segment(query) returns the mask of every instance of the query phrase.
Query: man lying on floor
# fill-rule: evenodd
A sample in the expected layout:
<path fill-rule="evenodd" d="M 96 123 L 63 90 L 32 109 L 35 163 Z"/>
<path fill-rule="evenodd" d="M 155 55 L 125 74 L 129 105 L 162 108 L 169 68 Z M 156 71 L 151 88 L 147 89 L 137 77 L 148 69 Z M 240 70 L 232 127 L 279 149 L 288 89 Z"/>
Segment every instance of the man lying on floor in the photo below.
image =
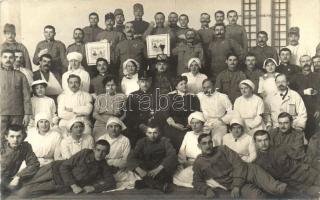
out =
<path fill-rule="evenodd" d="M 280 195 L 284 193 L 287 186 L 286 184 L 276 180 L 270 175 L 257 165 L 243 162 L 237 153 L 226 146 L 219 146 L 213 147 L 213 144 L 211 135 L 205 134 L 201 134 L 198 138 L 198 143 L 202 153 L 197 158 L 194 163 L 193 187 L 199 192 L 211 198 L 216 196 L 214 190 L 207 184 L 207 180 L 213 179 L 231 191 L 231 197 L 236 198 L 252 198 L 256 199 L 267 198 L 266 194 Z"/>
<path fill-rule="evenodd" d="M 105 159 L 106 155 L 109 153 L 110 145 L 106 140 L 98 140 L 93 150 L 89 149 L 83 149 L 68 159 L 67 160 L 55 161 L 40 168 L 30 181 L 24 185 L 18 193 L 19 196 L 23 198 L 30 198 L 57 192 L 67 192 L 71 190 L 76 194 L 83 192 L 87 193 L 98 192 L 114 189 L 116 185 L 112 172 Z"/>

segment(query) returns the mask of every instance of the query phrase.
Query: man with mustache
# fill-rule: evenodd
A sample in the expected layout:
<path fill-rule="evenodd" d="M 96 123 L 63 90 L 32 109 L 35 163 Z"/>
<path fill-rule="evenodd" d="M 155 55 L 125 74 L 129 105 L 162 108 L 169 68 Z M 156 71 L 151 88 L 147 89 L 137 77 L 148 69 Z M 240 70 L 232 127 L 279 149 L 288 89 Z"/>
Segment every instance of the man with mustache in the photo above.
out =
<path fill-rule="evenodd" d="M 15 51 L 17 50 L 22 52 L 24 59 L 24 65 L 23 67 L 27 69 L 32 71 L 32 66 L 29 54 L 27 49 L 23 44 L 18 42 L 15 40 L 16 34 L 16 29 L 14 24 L 5 24 L 4 29 L 4 35 L 6 39 L 5 40 L 0 46 L 0 50 L 9 49 Z"/>
<path fill-rule="evenodd" d="M 24 74 L 20 71 L 14 70 L 14 66 L 15 56 L 13 51 L 5 49 L 1 51 L 0 80 L 0 86 L 1 90 L 0 95 L 0 125 L 1 141 L 4 141 L 4 135 L 10 125 L 15 124 L 27 126 L 29 122 L 30 118 L 32 114 L 32 107 L 30 97 L 30 87 L 26 78 Z"/>
<path fill-rule="evenodd" d="M 80 90 L 81 80 L 79 76 L 74 74 L 70 74 L 67 79 L 68 86 L 68 90 L 66 90 L 58 96 L 58 115 L 61 119 L 59 123 L 59 127 L 67 128 L 72 120 L 75 118 L 82 120 L 85 126 L 84 134 L 91 134 L 91 123 L 89 119 L 91 113 L 93 108 L 92 101 L 92 96 L 87 92 Z"/>
<path fill-rule="evenodd" d="M 294 64 L 295 65 L 299 65 L 299 58 L 304 55 L 311 55 L 310 51 L 306 45 L 302 44 L 299 42 L 300 36 L 300 31 L 299 27 L 291 27 L 289 30 L 288 34 L 289 44 L 286 48 L 290 49 L 291 53 L 290 63 Z"/>
<path fill-rule="evenodd" d="M 138 3 L 137 3 L 133 5 L 133 9 L 134 17 L 135 19 L 132 21 L 131 22 L 133 25 L 135 32 L 134 38 L 141 38 L 149 26 L 149 23 L 143 20 L 142 18 L 144 14 L 144 9 L 142 4 Z"/>
<path fill-rule="evenodd" d="M 277 87 L 277 91 L 272 94 L 268 95 L 265 100 L 266 107 L 266 111 L 271 117 L 267 124 L 267 128 L 271 128 L 271 127 L 275 128 L 279 127 L 278 119 L 278 115 L 282 112 L 286 112 L 290 114 L 293 118 L 292 123 L 293 128 L 303 130 L 305 127 L 307 119 L 307 113 L 305 105 L 300 95 L 295 91 L 290 89 L 288 86 L 289 83 L 285 74 L 278 74 L 275 79 Z"/>
<path fill-rule="evenodd" d="M 216 24 L 219 23 L 224 23 L 225 17 L 225 13 L 221 10 L 217 10 L 219 11 L 216 11 L 214 15 L 215 17 Z"/>
<path fill-rule="evenodd" d="M 117 10 L 116 8 L 114 12 L 116 27 L 115 25 L 115 30 L 119 32 L 123 32 L 123 31 L 125 27 L 123 23 L 124 23 L 125 19 L 123 12 L 123 10 L 119 8 L 117 8 Z"/>
<path fill-rule="evenodd" d="M 175 12 L 170 12 L 170 14 L 168 16 L 168 25 L 172 32 L 176 35 L 177 35 L 177 32 L 182 28 L 178 26 L 178 19 L 179 17 L 177 13 Z"/>
<path fill-rule="evenodd" d="M 219 91 L 215 90 L 213 81 L 209 79 L 205 79 L 202 84 L 203 92 L 198 93 L 197 95 L 199 99 L 202 112 L 203 112 L 206 121 L 204 126 L 212 131 L 213 138 L 216 142 L 215 145 L 221 145 L 223 135 L 227 132 L 227 124 L 229 124 L 232 111 L 232 106 L 231 102 L 226 94 L 220 93 Z"/>
<path fill-rule="evenodd" d="M 208 53 L 210 60 L 210 73 L 207 75 L 215 80 L 218 74 L 227 68 L 226 60 L 228 54 L 233 53 L 237 55 L 235 56 L 238 56 L 240 62 L 242 60 L 244 56 L 244 52 L 242 48 L 235 40 L 228 38 L 225 37 L 225 33 L 226 29 L 225 25 L 221 23 L 218 24 L 214 24 L 216 25 L 213 27 L 215 33 L 215 37 L 214 39 L 210 44 L 208 49 Z"/>
<path fill-rule="evenodd" d="M 39 64 L 39 68 L 38 70 L 33 72 L 33 77 L 34 81 L 39 80 L 44 80 L 47 82 L 46 95 L 47 96 L 52 98 L 56 101 L 57 98 L 60 93 L 62 93 L 61 78 L 61 76 L 57 73 L 53 72 L 50 70 L 52 62 L 52 58 L 50 54 L 43 54 L 40 58 Z"/>
<path fill-rule="evenodd" d="M 244 27 L 238 24 L 237 25 L 238 16 L 237 12 L 235 10 L 231 10 L 227 12 L 227 18 L 229 22 L 229 23 L 226 27 L 226 37 L 235 40 L 243 49 L 246 53 L 248 50 L 248 40 L 246 31 Z"/>
<path fill-rule="evenodd" d="M 93 77 L 95 75 L 94 67 L 89 67 L 87 63 L 85 47 L 84 38 L 84 33 L 83 29 L 79 28 L 75 28 L 73 32 L 73 38 L 75 42 L 71 44 L 67 47 L 66 54 L 67 55 L 72 52 L 77 52 L 82 54 L 83 58 L 81 64 L 90 75 L 90 77 Z M 66 58 L 65 62 L 65 66 L 68 66 L 68 61 Z"/>
<path fill-rule="evenodd" d="M 313 71 L 317 73 L 320 73 L 320 55 L 315 55 L 317 56 L 312 57 Z"/>
<path fill-rule="evenodd" d="M 278 55 L 277 50 L 273 47 L 267 45 L 268 37 L 268 33 L 264 31 L 259 31 L 257 34 L 257 42 L 256 40 L 257 46 L 251 48 L 250 52 L 254 54 L 256 58 L 256 64 L 257 68 L 262 69 L 264 61 L 268 58 L 273 58 L 278 64 Z"/>
<path fill-rule="evenodd" d="M 287 77 L 289 82 L 293 84 L 293 80 L 297 74 L 301 71 L 299 67 L 291 62 L 292 53 L 290 49 L 286 48 L 282 48 L 281 50 L 280 48 L 279 57 L 280 59 L 279 64 L 276 69 L 276 72 L 285 74 Z"/>
<path fill-rule="evenodd" d="M 115 60 L 114 58 L 117 67 L 116 70 L 115 74 L 120 74 L 120 77 L 124 76 L 123 75 L 123 63 L 128 59 L 133 59 L 137 61 L 143 69 L 147 64 L 147 51 L 146 46 L 141 40 L 134 37 L 135 33 L 134 27 L 132 22 L 127 22 L 124 27 L 125 39 L 119 42 L 116 47 L 115 50 Z"/>

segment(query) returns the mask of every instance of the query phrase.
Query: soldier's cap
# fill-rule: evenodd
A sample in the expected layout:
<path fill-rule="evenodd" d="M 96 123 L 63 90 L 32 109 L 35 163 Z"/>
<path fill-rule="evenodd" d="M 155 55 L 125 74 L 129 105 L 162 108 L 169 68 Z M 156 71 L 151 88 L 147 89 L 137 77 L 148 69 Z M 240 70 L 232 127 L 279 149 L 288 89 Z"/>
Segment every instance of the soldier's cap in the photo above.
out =
<path fill-rule="evenodd" d="M 9 32 L 16 33 L 15 25 L 14 24 L 10 24 L 6 23 L 4 27 L 4 33 Z"/>
<path fill-rule="evenodd" d="M 136 10 L 142 10 L 143 12 L 143 5 L 139 3 L 137 3 L 133 5 L 134 12 Z"/>
<path fill-rule="evenodd" d="M 117 8 L 116 10 L 115 8 L 114 15 L 115 16 L 120 15 L 124 16 L 123 11 L 122 9 Z"/>
<path fill-rule="evenodd" d="M 152 77 L 152 74 L 150 70 L 140 70 L 138 73 L 138 79 L 141 80 L 146 80 Z"/>
<path fill-rule="evenodd" d="M 158 54 L 156 58 L 156 61 L 159 62 L 167 62 L 168 60 L 168 56 L 165 54 Z"/>
<path fill-rule="evenodd" d="M 299 27 L 291 27 L 289 30 L 288 34 L 291 35 L 291 34 L 295 34 L 299 36 L 300 35 L 300 31 Z"/>
<path fill-rule="evenodd" d="M 115 20 L 115 15 L 112 13 L 110 12 L 106 14 L 105 17 L 105 21 L 109 19 Z"/>

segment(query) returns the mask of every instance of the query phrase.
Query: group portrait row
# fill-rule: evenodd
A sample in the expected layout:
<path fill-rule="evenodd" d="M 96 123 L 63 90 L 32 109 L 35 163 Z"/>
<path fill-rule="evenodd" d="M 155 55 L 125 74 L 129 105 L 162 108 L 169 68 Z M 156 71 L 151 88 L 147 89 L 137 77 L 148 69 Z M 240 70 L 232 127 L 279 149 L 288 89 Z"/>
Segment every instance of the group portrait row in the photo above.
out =
<path fill-rule="evenodd" d="M 30 57 L 27 47 L 16 40 L 16 25 L 8 23 L 4 26 L 5 41 L 1 44 L 0 83 L 1 193 L 3 199 L 15 194 L 20 198 L 36 198 L 44 195 L 71 192 L 75 194 L 113 192 L 124 190 L 138 190 L 149 188 L 162 191 L 163 195 L 175 192 L 176 187 L 185 187 L 209 198 L 218 198 L 223 192 L 234 198 L 285 198 L 298 196 L 318 199 L 320 192 L 320 44 L 314 44 L 314 50 L 300 42 L 300 27 L 290 27 L 287 32 L 288 46 L 278 49 L 268 45 L 268 32 L 261 30 L 256 34 L 256 46 L 249 47 L 246 29 L 238 23 L 238 12 L 232 9 L 225 13 L 220 10 L 213 14 L 212 21 L 209 12 L 193 16 L 171 12 L 167 17 L 161 12 L 154 13 L 154 21 L 148 22 L 143 19 L 144 9 L 142 4 L 136 2 L 133 6 L 133 20 L 127 22 L 121 7 L 104 15 L 104 29 L 99 26 L 99 15 L 93 12 L 88 15 L 89 25 L 80 29 L 75 23 L 73 34 L 74 43 L 67 46 L 55 38 L 56 32 L 54 24 L 43 26 L 44 39 L 35 45 L 35 53 Z M 188 26 L 190 16 L 200 18 L 201 28 L 196 30 Z"/>

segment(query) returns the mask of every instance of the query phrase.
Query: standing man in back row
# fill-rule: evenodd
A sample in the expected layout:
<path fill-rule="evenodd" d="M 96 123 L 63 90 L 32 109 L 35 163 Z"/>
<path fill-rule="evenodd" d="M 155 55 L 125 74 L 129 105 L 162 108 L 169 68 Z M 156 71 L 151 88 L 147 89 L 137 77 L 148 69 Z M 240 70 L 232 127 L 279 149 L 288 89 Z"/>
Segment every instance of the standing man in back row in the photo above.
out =
<path fill-rule="evenodd" d="M 103 31 L 103 29 L 98 26 L 99 18 L 98 14 L 95 12 L 93 12 L 89 14 L 89 21 L 90 25 L 83 28 L 84 34 L 84 42 L 86 43 L 90 42 L 94 42 L 96 41 L 96 37 L 99 33 Z"/>
<path fill-rule="evenodd" d="M 135 3 L 133 7 L 133 11 L 135 19 L 132 21 L 130 22 L 133 24 L 135 32 L 135 38 L 141 38 L 146 30 L 149 26 L 149 23 L 143 20 L 142 18 L 144 14 L 144 12 L 143 5 L 139 3 Z"/>

